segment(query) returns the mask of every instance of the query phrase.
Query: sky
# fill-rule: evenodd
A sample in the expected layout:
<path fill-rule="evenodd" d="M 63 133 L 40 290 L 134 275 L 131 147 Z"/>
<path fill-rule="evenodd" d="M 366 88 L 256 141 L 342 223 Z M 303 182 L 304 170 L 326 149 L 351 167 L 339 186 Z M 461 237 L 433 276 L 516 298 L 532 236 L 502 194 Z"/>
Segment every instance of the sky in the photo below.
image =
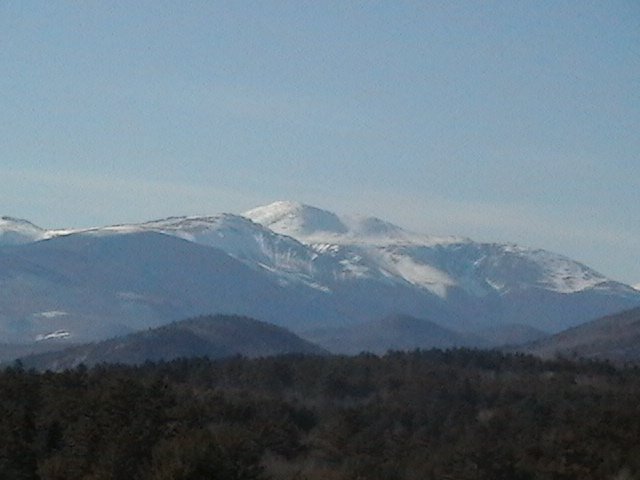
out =
<path fill-rule="evenodd" d="M 48 1 L 0 0 L 0 214 L 25 218 L 43 227 L 83 227 L 148 220 L 173 215 L 236 213 L 277 200 L 294 200 L 345 214 L 373 214 L 415 231 L 437 235 L 460 235 L 487 242 L 512 242 L 558 252 L 580 261 L 614 279 L 633 284 L 640 283 L 640 11 L 639 1 L 342 1 Z"/>

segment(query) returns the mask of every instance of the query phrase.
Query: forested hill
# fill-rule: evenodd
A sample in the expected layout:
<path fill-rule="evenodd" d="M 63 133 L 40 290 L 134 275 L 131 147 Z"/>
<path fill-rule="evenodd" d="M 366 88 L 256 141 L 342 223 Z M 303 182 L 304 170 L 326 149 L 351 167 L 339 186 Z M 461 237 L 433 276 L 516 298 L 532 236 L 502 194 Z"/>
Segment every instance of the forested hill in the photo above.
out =
<path fill-rule="evenodd" d="M 555 356 L 598 358 L 621 363 L 628 362 L 640 362 L 640 308 L 635 308 L 589 322 L 517 348 L 522 351 L 547 358 Z"/>
<path fill-rule="evenodd" d="M 220 358 L 238 355 L 249 357 L 257 357 L 291 353 L 314 354 L 320 355 L 328 353 L 320 347 L 303 339 L 281 327 L 247 317 L 235 315 L 206 315 L 178 321 L 159 327 L 99 342 L 75 346 L 64 350 L 28 356 L 21 360 L 26 367 L 32 367 L 41 370 L 61 370 L 75 367 L 81 364 L 88 366 L 103 363 L 141 364 L 147 361 L 169 360 L 181 357 L 199 357 Z"/>
<path fill-rule="evenodd" d="M 444 479 L 471 480 L 632 479 L 640 476 L 640 369 L 617 369 L 605 363 L 574 363 L 567 361 L 545 361 L 520 354 L 458 350 L 444 352 L 436 350 L 350 357 L 286 356 L 250 360 L 239 358 L 216 361 L 193 359 L 137 367 L 111 366 L 72 369 L 59 374 L 28 371 L 18 364 L 0 372 L 0 479 L 81 479 L 146 480 L 215 479 L 333 480 Z"/>

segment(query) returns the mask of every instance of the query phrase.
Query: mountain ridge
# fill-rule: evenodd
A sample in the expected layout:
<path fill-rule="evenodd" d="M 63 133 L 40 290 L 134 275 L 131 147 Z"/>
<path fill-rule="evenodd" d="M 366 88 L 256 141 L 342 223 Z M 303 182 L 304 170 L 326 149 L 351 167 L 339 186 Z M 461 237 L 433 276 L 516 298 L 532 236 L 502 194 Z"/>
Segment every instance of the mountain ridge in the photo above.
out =
<path fill-rule="evenodd" d="M 519 347 L 516 349 L 545 358 L 552 358 L 557 356 L 591 358 L 605 359 L 617 362 L 640 361 L 640 307 L 602 317 Z"/>
<path fill-rule="evenodd" d="M 177 216 L 140 223 L 81 229 L 45 230 L 28 222 L 11 219 L 0 225 L 0 334 L 16 333 L 11 341 L 27 341 L 64 331 L 74 336 L 74 329 L 84 329 L 84 336 L 122 333 L 197 314 L 232 313 L 255 316 L 300 331 L 309 327 L 352 325 L 388 315 L 405 314 L 433 320 L 446 327 L 465 332 L 517 323 L 552 333 L 607 314 L 640 305 L 640 291 L 610 279 L 580 263 L 555 253 L 508 244 L 482 243 L 459 237 L 434 237 L 414 233 L 375 217 L 343 216 L 296 202 L 278 202 L 245 212 L 245 216 L 225 213 L 201 216 Z M 17 243 L 4 232 L 33 233 L 32 240 Z M 193 279 L 188 271 L 198 272 Z"/>
<path fill-rule="evenodd" d="M 357 354 L 363 352 L 378 354 L 383 354 L 390 350 L 397 350 L 406 351 L 420 349 L 467 347 L 490 347 L 489 342 L 471 333 L 460 333 L 431 321 L 404 314 L 397 314 L 337 329 L 326 329 L 302 333 L 301 336 L 333 353 L 340 354 Z"/>
<path fill-rule="evenodd" d="M 343 245 L 355 246 L 369 243 L 372 236 L 382 237 L 376 245 L 383 247 L 395 246 L 407 248 L 411 246 L 430 247 L 477 245 L 486 251 L 493 250 L 500 255 L 518 255 L 539 261 L 539 267 L 548 269 L 547 273 L 557 273 L 557 277 L 550 279 L 551 286 L 564 293 L 573 292 L 607 283 L 612 281 L 589 268 L 562 255 L 509 243 L 489 243 L 475 242 L 465 237 L 434 237 L 414 233 L 375 217 L 358 216 L 340 217 L 334 213 L 301 203 L 288 201 L 277 202 L 250 210 L 241 215 L 225 213 L 203 216 L 175 216 L 134 224 L 121 224 L 80 229 L 63 229 L 47 230 L 37 226 L 26 220 L 5 216 L 0 224 L 0 245 L 4 244 L 2 235 L 17 229 L 15 225 L 24 225 L 28 231 L 38 232 L 33 241 L 79 233 L 100 235 L 106 233 L 130 233 L 142 231 L 156 231 L 198 243 L 220 248 L 226 252 L 240 258 L 248 256 L 238 247 L 238 235 L 231 241 L 221 241 L 228 233 L 244 229 L 244 233 L 253 233 L 261 228 L 260 235 L 276 237 L 284 243 L 289 242 L 288 248 L 299 248 L 300 244 L 312 247 L 316 255 Z M 492 283 L 492 288 L 501 289 L 500 283 Z M 6 223 L 14 224 L 14 228 L 7 228 Z M 318 237 L 319 232 L 327 235 Z M 635 290 L 634 286 L 624 285 Z M 314 253 L 307 256 L 315 258 Z M 478 260 L 485 260 L 481 255 Z"/>
<path fill-rule="evenodd" d="M 81 364 L 91 366 L 102 363 L 139 364 L 149 361 L 167 361 L 179 358 L 204 356 L 214 359 L 240 355 L 248 357 L 260 357 L 295 353 L 299 354 L 320 355 L 327 354 L 326 350 L 302 339 L 284 328 L 248 317 L 235 315 L 210 315 L 181 320 L 158 327 L 137 332 L 124 336 L 93 343 L 73 346 L 61 351 L 32 355 L 19 359 L 26 367 L 57 371 L 76 367 Z"/>

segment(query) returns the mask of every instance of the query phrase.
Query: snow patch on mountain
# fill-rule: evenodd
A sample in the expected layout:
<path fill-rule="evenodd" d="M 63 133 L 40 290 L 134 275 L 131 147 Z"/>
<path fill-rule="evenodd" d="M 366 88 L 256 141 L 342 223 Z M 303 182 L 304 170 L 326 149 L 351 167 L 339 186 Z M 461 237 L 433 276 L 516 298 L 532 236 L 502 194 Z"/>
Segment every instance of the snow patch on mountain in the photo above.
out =
<path fill-rule="evenodd" d="M 416 286 L 426 289 L 440 297 L 446 298 L 448 289 L 459 284 L 452 277 L 445 272 L 425 263 L 423 263 L 408 255 L 403 255 L 396 252 L 380 249 L 371 251 L 371 256 L 376 258 L 379 265 L 387 271 L 398 277 L 403 279 Z"/>
<path fill-rule="evenodd" d="M 542 285 L 561 293 L 571 293 L 580 291 L 595 287 L 600 284 L 607 282 L 607 278 L 595 271 L 582 264 L 560 255 L 551 253 L 543 250 L 528 250 L 524 249 L 520 253 L 523 257 L 540 266 L 542 270 Z"/>
<path fill-rule="evenodd" d="M 50 333 L 44 334 L 40 334 L 36 335 L 35 339 L 37 342 L 54 339 L 58 339 L 69 338 L 71 335 L 71 333 L 65 330 L 57 330 Z"/>
<path fill-rule="evenodd" d="M 48 311 L 40 312 L 33 314 L 36 317 L 40 317 L 50 319 L 58 317 L 60 317 L 68 315 L 68 313 L 64 311 L 60 311 L 54 310 L 52 311 Z"/>

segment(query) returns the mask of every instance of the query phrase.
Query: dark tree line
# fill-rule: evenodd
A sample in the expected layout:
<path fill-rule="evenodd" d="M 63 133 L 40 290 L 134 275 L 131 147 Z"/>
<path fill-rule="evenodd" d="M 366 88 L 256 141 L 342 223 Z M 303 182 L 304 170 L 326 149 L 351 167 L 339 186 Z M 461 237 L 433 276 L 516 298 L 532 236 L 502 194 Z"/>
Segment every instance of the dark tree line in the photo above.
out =
<path fill-rule="evenodd" d="M 598 362 L 543 361 L 527 356 L 468 350 L 430 351 L 349 357 L 284 356 L 252 360 L 237 358 L 221 361 L 186 359 L 137 367 L 109 366 L 76 369 L 58 373 L 26 371 L 17 365 L 0 372 L 0 480 L 54 480 L 305 479 L 311 480 L 352 479 L 622 479 L 640 478 L 640 371 L 636 368 L 617 368 Z"/>

